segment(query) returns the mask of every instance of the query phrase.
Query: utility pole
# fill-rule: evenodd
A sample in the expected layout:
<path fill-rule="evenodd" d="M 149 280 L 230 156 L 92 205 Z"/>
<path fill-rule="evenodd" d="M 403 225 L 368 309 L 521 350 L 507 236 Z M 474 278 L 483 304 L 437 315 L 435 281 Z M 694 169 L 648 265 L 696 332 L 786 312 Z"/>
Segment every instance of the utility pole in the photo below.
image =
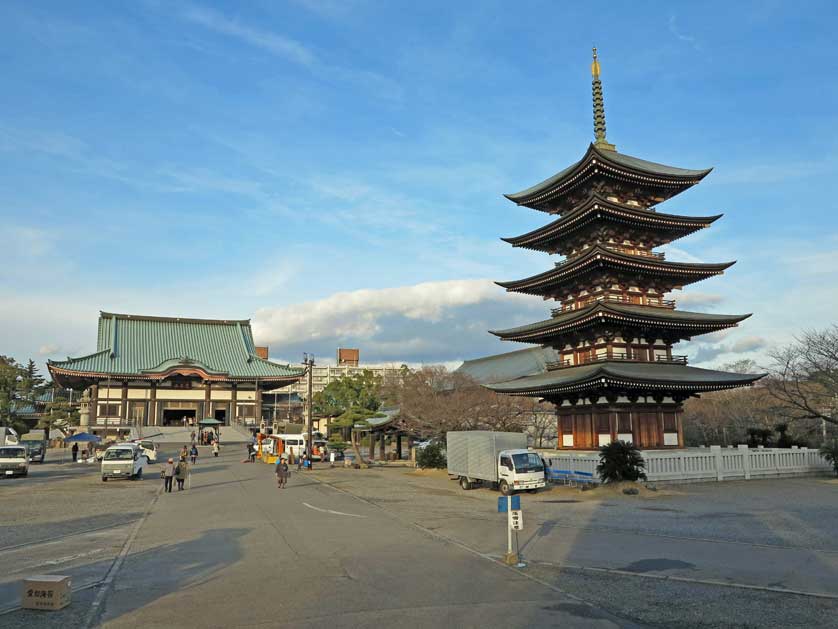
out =
<path fill-rule="evenodd" d="M 313 433 L 312 395 L 313 385 L 313 367 L 315 363 L 315 358 L 313 354 L 304 353 L 304 360 L 303 362 L 306 366 L 306 370 L 308 375 L 307 388 L 307 394 L 306 403 L 308 427 L 307 426 L 308 438 L 306 448 L 306 452 L 310 470 L 313 469 L 312 453 Z"/>

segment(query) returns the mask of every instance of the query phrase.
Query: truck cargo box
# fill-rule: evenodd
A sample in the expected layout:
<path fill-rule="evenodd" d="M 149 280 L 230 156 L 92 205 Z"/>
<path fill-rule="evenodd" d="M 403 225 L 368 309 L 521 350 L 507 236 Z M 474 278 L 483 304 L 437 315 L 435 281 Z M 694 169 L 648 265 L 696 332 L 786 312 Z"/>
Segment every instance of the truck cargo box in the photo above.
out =
<path fill-rule="evenodd" d="M 484 431 L 452 431 L 447 433 L 447 458 L 448 474 L 491 482 L 498 482 L 498 453 L 505 450 L 527 449 L 527 435 L 523 433 Z"/>

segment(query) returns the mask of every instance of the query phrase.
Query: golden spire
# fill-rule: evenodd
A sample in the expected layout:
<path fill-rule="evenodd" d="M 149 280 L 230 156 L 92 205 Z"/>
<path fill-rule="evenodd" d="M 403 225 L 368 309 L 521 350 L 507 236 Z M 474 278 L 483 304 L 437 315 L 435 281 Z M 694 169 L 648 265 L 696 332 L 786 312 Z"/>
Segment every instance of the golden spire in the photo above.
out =
<path fill-rule="evenodd" d="M 601 68 L 598 59 L 597 50 L 595 46 L 593 49 L 593 60 L 591 66 L 593 103 L 595 139 L 594 144 L 597 148 L 615 151 L 616 147 L 612 144 L 608 143 L 606 137 L 606 128 L 604 106 L 602 91 L 602 85 L 600 79 Z"/>

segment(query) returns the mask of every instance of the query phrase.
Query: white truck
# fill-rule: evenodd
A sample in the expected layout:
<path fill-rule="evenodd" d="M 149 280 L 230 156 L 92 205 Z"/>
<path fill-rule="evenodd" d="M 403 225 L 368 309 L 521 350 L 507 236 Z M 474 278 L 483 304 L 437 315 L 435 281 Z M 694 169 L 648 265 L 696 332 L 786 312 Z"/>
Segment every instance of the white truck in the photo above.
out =
<path fill-rule="evenodd" d="M 447 465 L 449 475 L 456 476 L 462 488 L 468 490 L 483 483 L 488 483 L 505 495 L 521 490 L 535 491 L 545 486 L 544 466 L 540 456 L 534 452 L 527 450 L 527 436 L 522 433 L 517 433 L 486 431 L 452 431 L 447 433 Z"/>

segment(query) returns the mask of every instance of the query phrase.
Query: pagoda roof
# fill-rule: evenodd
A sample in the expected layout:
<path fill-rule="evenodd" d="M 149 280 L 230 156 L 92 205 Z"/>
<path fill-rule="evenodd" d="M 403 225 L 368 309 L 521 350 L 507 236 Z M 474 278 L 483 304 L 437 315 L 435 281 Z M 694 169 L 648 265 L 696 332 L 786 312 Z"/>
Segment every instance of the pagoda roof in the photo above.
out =
<path fill-rule="evenodd" d="M 517 204 L 545 211 L 550 211 L 549 204 L 598 173 L 606 177 L 627 179 L 632 182 L 652 188 L 661 188 L 661 201 L 669 198 L 702 180 L 712 169 L 697 170 L 674 167 L 649 161 L 590 144 L 585 154 L 580 160 L 549 178 L 525 190 L 504 196 Z"/>
<path fill-rule="evenodd" d="M 686 330 L 692 332 L 705 333 L 733 326 L 752 315 L 748 314 L 735 315 L 700 313 L 655 306 L 626 304 L 608 301 L 597 301 L 586 307 L 574 310 L 569 310 L 549 319 L 518 327 L 489 332 L 505 340 L 534 343 L 544 343 L 556 335 L 600 322 L 616 322 L 647 326 L 658 326 L 675 330 Z"/>
<path fill-rule="evenodd" d="M 662 213 L 640 207 L 609 200 L 597 194 L 593 194 L 583 204 L 546 225 L 519 236 L 501 239 L 517 247 L 545 251 L 550 251 L 556 248 L 550 243 L 556 243 L 580 228 L 604 216 L 615 222 L 636 224 L 649 229 L 676 232 L 673 236 L 660 240 L 660 244 L 670 242 L 708 226 L 720 218 L 722 214 L 694 217 Z"/>
<path fill-rule="evenodd" d="M 598 244 L 588 249 L 585 253 L 557 264 L 553 269 L 519 280 L 495 283 L 509 291 L 541 295 L 545 293 L 547 288 L 570 281 L 574 277 L 588 272 L 593 268 L 607 265 L 613 268 L 629 270 L 635 275 L 639 273 L 677 278 L 679 285 L 686 285 L 721 273 L 736 261 L 721 263 L 694 263 L 672 262 L 649 256 L 632 255 L 609 249 Z"/>
<path fill-rule="evenodd" d="M 681 390 L 688 392 L 708 391 L 747 386 L 766 374 L 740 374 L 686 366 L 682 364 L 660 362 L 603 361 L 594 363 L 548 371 L 503 382 L 492 383 L 484 385 L 496 392 L 514 395 L 545 395 L 580 392 L 605 388 L 653 390 Z"/>
<path fill-rule="evenodd" d="M 531 347 L 509 352 L 465 361 L 456 371 L 465 374 L 481 384 L 506 381 L 546 371 L 548 363 L 555 362 L 560 359 L 560 354 L 551 348 L 543 347 Z"/>
<path fill-rule="evenodd" d="M 48 361 L 48 368 L 55 379 L 80 378 L 100 379 L 110 377 L 151 380 L 163 379 L 175 373 L 197 375 L 208 380 L 254 380 L 295 382 L 303 375 L 304 370 L 272 362 L 257 356 L 249 320 L 224 320 L 157 317 L 101 312 L 99 317 L 97 351 L 85 356 L 59 361 Z"/>

